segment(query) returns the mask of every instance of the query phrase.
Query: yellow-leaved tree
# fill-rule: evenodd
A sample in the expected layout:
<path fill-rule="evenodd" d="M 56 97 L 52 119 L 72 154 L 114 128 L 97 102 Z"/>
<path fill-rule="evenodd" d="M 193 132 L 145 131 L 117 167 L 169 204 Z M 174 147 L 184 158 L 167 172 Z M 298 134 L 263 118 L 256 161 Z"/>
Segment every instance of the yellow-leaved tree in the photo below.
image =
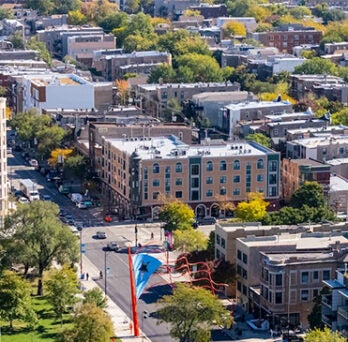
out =
<path fill-rule="evenodd" d="M 70 156 L 72 155 L 73 151 L 73 149 L 63 149 L 59 148 L 52 151 L 51 150 L 51 155 L 49 159 L 48 160 L 48 164 L 51 166 L 57 166 L 57 164 L 61 163 Z"/>
<path fill-rule="evenodd" d="M 246 36 L 246 29 L 243 23 L 241 23 L 237 21 L 229 21 L 223 25 L 223 36 L 226 38 L 230 38 L 233 36 Z"/>
<path fill-rule="evenodd" d="M 261 220 L 266 214 L 267 208 L 270 202 L 266 202 L 263 197 L 263 194 L 255 192 L 250 192 L 248 196 L 247 200 L 239 203 L 235 211 L 235 216 L 245 222 L 256 222 Z"/>
<path fill-rule="evenodd" d="M 119 103 L 122 105 L 126 105 L 128 103 L 130 94 L 130 90 L 129 83 L 125 80 L 117 80 L 116 79 L 115 84 L 117 88 L 117 91 L 119 99 Z"/>

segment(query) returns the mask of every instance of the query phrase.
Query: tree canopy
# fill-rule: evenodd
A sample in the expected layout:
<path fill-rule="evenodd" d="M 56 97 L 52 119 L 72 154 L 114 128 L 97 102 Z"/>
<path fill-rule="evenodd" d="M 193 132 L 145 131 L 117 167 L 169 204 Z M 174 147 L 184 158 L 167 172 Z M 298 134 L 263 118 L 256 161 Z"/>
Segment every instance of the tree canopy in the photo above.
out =
<path fill-rule="evenodd" d="M 311 330 L 305 335 L 304 340 L 306 342 L 345 342 L 346 338 L 342 336 L 339 332 L 335 331 L 336 332 L 330 331 L 332 330 L 326 327 L 322 330 L 318 329 Z"/>
<path fill-rule="evenodd" d="M 337 73 L 337 67 L 334 63 L 329 60 L 320 58 L 321 57 L 314 57 L 313 59 L 307 60 L 302 64 L 298 66 L 295 67 L 294 75 L 295 74 L 323 74 L 336 75 Z"/>
<path fill-rule="evenodd" d="M 246 137 L 247 140 L 254 141 L 266 147 L 271 147 L 271 139 L 265 135 L 261 133 L 256 133 L 252 134 L 248 134 Z"/>
<path fill-rule="evenodd" d="M 292 195 L 290 203 L 292 207 L 297 208 L 301 208 L 305 205 L 309 206 L 307 207 L 318 208 L 324 206 L 325 202 L 322 186 L 316 182 L 309 182 L 307 181 Z"/>
<path fill-rule="evenodd" d="M 266 215 L 266 211 L 269 203 L 264 200 L 262 194 L 258 193 L 249 193 L 247 201 L 239 202 L 236 208 L 235 212 L 235 216 L 245 222 L 256 222 L 261 220 Z"/>
<path fill-rule="evenodd" d="M 171 232 L 177 230 L 181 230 L 190 229 L 194 220 L 195 215 L 193 210 L 188 205 L 177 200 L 170 200 L 162 206 L 159 215 L 160 220 L 165 222 L 164 229 Z"/>
<path fill-rule="evenodd" d="M 6 218 L 4 228 L 2 228 L 4 235 L 8 237 L 6 242 L 7 258 L 11 259 L 13 263 L 20 262 L 24 263 L 27 262 L 31 266 L 36 268 L 39 276 L 38 290 L 38 294 L 42 295 L 42 278 L 44 270 L 49 268 L 54 259 L 59 263 L 62 264 L 78 261 L 79 249 L 77 240 L 68 227 L 61 223 L 58 217 L 59 207 L 52 202 L 46 201 L 35 201 L 26 205 L 18 206 L 17 210 Z M 25 255 L 26 261 L 22 260 Z"/>
<path fill-rule="evenodd" d="M 229 328 L 232 322 L 231 312 L 225 309 L 216 297 L 206 290 L 201 288 L 192 287 L 178 282 L 173 291 L 173 295 L 164 296 L 159 302 L 161 307 L 157 312 L 159 318 L 159 322 L 171 323 L 171 328 L 170 333 L 173 338 L 176 338 L 183 342 L 196 341 L 202 341 L 200 342 L 210 341 L 210 331 L 213 325 L 225 326 Z"/>
<path fill-rule="evenodd" d="M 175 230 L 174 233 L 175 248 L 179 250 L 184 250 L 188 252 L 197 251 L 206 249 L 208 244 L 208 240 L 204 234 L 200 231 L 196 230 L 192 228 L 187 228 L 189 229 L 181 230 Z"/>

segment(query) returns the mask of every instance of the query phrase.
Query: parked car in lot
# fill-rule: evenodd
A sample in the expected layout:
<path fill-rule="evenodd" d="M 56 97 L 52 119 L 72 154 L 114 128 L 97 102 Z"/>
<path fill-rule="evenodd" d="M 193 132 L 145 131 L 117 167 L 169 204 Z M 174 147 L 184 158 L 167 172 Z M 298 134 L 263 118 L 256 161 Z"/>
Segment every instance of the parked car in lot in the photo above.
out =
<path fill-rule="evenodd" d="M 117 251 L 119 248 L 119 246 L 117 242 L 116 241 L 112 241 L 107 244 L 107 249 L 110 251 Z"/>
<path fill-rule="evenodd" d="M 52 199 L 50 195 L 44 194 L 45 195 L 41 195 L 41 200 L 46 201 L 51 201 Z"/>
<path fill-rule="evenodd" d="M 106 239 L 107 237 L 105 232 L 103 231 L 98 231 L 96 234 L 96 238 L 99 239 Z"/>

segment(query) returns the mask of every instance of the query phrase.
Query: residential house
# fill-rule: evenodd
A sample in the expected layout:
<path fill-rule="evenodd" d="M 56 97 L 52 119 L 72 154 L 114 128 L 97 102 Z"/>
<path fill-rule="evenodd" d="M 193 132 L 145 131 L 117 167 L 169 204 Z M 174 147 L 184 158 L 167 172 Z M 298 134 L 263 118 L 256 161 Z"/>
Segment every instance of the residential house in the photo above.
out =
<path fill-rule="evenodd" d="M 313 181 L 318 183 L 323 187 L 323 191 L 327 194 L 329 190 L 330 186 L 330 177 L 331 169 L 330 165 L 325 164 L 311 159 L 290 159 L 284 158 L 282 161 L 282 196 L 285 201 L 289 202 L 293 194 L 307 181 Z"/>
<path fill-rule="evenodd" d="M 347 221 L 348 209 L 348 181 L 346 177 L 339 175 L 341 174 L 336 174 L 332 172 L 330 179 L 330 184 L 328 194 L 329 204 L 331 209 L 337 213 L 346 213 L 346 219 Z M 332 167 L 330 163 L 331 169 Z"/>
<path fill-rule="evenodd" d="M 319 44 L 323 34 L 322 31 L 309 27 L 305 27 L 300 24 L 288 24 L 277 27 L 272 31 L 264 32 L 255 32 L 250 34 L 249 37 L 258 41 L 265 46 L 275 47 L 279 49 L 279 51 L 284 51 L 291 54 L 294 47 L 303 44 Z"/>
<path fill-rule="evenodd" d="M 180 104 L 190 99 L 196 94 L 208 92 L 224 92 L 239 91 L 240 87 L 239 83 L 223 82 L 219 83 L 215 82 L 209 83 L 180 83 L 158 84 L 139 84 L 134 87 L 134 93 L 137 102 L 144 112 L 154 117 L 163 117 L 165 110 L 170 99 L 176 99 Z"/>

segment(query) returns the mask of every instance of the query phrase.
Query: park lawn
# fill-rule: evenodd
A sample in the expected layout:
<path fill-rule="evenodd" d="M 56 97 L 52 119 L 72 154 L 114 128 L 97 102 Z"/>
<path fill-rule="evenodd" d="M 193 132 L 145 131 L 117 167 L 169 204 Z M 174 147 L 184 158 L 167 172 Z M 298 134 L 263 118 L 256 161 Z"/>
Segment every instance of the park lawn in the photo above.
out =
<path fill-rule="evenodd" d="M 46 301 L 45 296 L 39 297 L 33 297 L 33 305 L 38 317 L 38 326 L 32 331 L 28 330 L 23 322 L 14 322 L 14 331 L 10 333 L 9 327 L 9 323 L 4 321 L 0 321 L 1 327 L 1 342 L 21 342 L 25 341 L 32 342 L 39 342 L 43 341 L 47 342 L 56 341 L 59 332 L 68 328 L 72 328 L 72 314 L 65 314 L 62 328 L 60 324 L 55 318 L 51 306 Z"/>

